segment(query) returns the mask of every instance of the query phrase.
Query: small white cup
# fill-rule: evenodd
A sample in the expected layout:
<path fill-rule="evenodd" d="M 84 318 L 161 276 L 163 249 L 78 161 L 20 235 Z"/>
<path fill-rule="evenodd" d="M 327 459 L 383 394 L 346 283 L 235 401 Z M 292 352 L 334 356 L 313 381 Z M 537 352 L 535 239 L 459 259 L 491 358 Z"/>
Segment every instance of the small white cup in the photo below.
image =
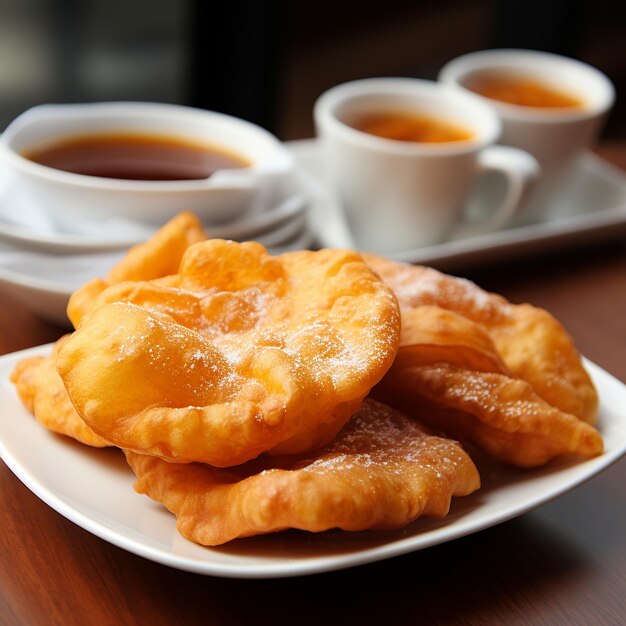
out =
<path fill-rule="evenodd" d="M 32 205 L 47 218 L 51 227 L 66 232 L 85 232 L 84 224 L 121 223 L 125 220 L 155 226 L 163 223 L 182 210 L 193 211 L 208 224 L 233 220 L 252 205 L 259 197 L 268 195 L 268 190 L 292 174 L 294 164 L 293 157 L 278 139 L 264 129 L 246 121 L 219 113 L 177 105 L 135 102 L 109 102 L 84 104 L 40 105 L 26 111 L 9 124 L 0 139 L 0 162 L 9 179 L 7 183 L 16 205 Z M 23 151 L 79 135 L 104 134 L 108 132 L 172 136 L 223 148 L 243 156 L 252 165 L 239 169 L 221 169 L 206 179 L 188 180 L 125 180 L 72 173 L 39 164 L 22 155 Z"/>
<path fill-rule="evenodd" d="M 496 230 L 510 221 L 520 206 L 530 183 L 538 173 L 537 163 L 531 156 L 518 150 L 494 145 L 500 134 L 500 123 L 494 112 L 476 97 L 436 82 L 409 78 L 372 78 L 341 84 L 322 94 L 315 103 L 314 114 L 317 132 L 321 142 L 328 180 L 336 192 L 344 208 L 356 244 L 361 249 L 383 253 L 399 252 L 441 242 L 453 235 Z M 470 140 L 441 143 L 404 142 L 375 136 L 352 128 L 346 121 L 356 115 L 396 111 L 428 116 L 466 128 L 472 135 Z M 499 206 L 493 206 L 479 222 L 468 225 L 464 214 L 473 183 L 481 173 L 494 170 L 505 175 L 508 190 Z"/>
<path fill-rule="evenodd" d="M 478 95 L 496 111 L 502 123 L 501 143 L 527 151 L 539 161 L 542 169 L 541 180 L 533 194 L 533 208 L 524 212 L 528 216 L 539 210 L 549 210 L 580 154 L 594 145 L 615 99 L 614 87 L 606 76 L 591 66 L 570 58 L 538 51 L 513 49 L 494 49 L 470 53 L 451 60 L 441 69 L 438 79 L 443 83 L 457 87 L 467 93 L 474 93 L 465 85 L 472 74 L 485 72 L 533 80 L 573 96 L 582 102 L 582 106 L 567 108 L 541 108 L 508 103 Z"/>

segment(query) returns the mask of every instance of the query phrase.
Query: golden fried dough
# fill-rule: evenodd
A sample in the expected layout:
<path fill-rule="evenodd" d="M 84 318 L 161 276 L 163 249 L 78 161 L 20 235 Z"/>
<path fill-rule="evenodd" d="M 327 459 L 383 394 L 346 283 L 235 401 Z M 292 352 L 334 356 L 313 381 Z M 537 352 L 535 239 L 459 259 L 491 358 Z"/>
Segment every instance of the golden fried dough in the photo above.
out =
<path fill-rule="evenodd" d="M 406 365 L 413 367 L 420 364 L 429 364 L 441 361 L 480 371 L 509 373 L 488 334 L 480 325 L 454 312 L 431 305 L 424 305 L 405 310 L 402 314 L 400 347 L 394 364 L 396 368 Z"/>
<path fill-rule="evenodd" d="M 602 452 L 602 438 L 593 427 L 574 416 L 552 406 L 540 397 L 529 383 L 511 373 L 500 359 L 494 344 L 482 326 L 454 312 L 432 305 L 423 305 L 404 310 L 402 314 L 401 344 L 394 364 L 373 392 L 375 396 L 453 437 L 472 441 L 499 460 L 523 467 L 539 466 L 555 457 L 569 455 L 593 456 Z"/>
<path fill-rule="evenodd" d="M 511 378 L 503 374 L 466 370 L 446 362 L 391 370 L 376 390 L 376 396 L 426 423 L 454 437 L 471 441 L 499 460 L 522 467 L 532 467 L 544 464 L 556 457 L 565 456 L 591 457 L 603 453 L 603 440 L 595 428 L 574 416 L 550 405 L 538 396 L 530 384 L 520 378 Z"/>
<path fill-rule="evenodd" d="M 88 445 L 96 447 L 103 447 L 110 445 L 91 430 L 78 415 L 69 398 L 62 381 L 55 368 L 56 354 L 58 348 L 68 337 L 61 338 L 56 344 L 52 355 L 45 358 L 40 356 L 26 358 L 17 363 L 9 379 L 15 384 L 18 395 L 26 407 L 44 427 L 57 433 L 68 436 Z"/>
<path fill-rule="evenodd" d="M 571 338 L 560 323 L 546 311 L 528 304 L 514 305 L 498 295 L 486 292 L 467 280 L 446 275 L 430 268 L 400 263 L 370 254 L 364 256 L 368 262 L 394 290 L 401 308 L 403 319 L 412 308 L 424 305 L 434 305 L 454 312 L 482 326 L 493 342 L 506 367 L 514 374 L 529 382 L 538 394 L 550 404 L 591 424 L 596 422 L 598 411 L 598 398 L 597 393 Z"/>
<path fill-rule="evenodd" d="M 98 304 L 58 353 L 57 368 L 81 417 L 96 432 L 117 446 L 177 462 L 199 461 L 222 467 L 240 464 L 265 452 L 298 453 L 326 444 L 358 409 L 362 400 L 393 363 L 399 340 L 399 310 L 392 292 L 355 252 L 339 250 L 305 251 L 271 257 L 260 244 L 210 240 L 192 245 L 183 256 L 178 274 L 162 280 L 115 284 L 97 297 Z"/>
<path fill-rule="evenodd" d="M 67 314 L 74 327 L 78 327 L 83 317 L 93 308 L 96 297 L 109 286 L 124 281 L 151 280 L 177 273 L 180 262 L 185 251 L 191 244 L 208 239 L 198 218 L 190 212 L 183 212 L 173 218 L 144 243 L 132 247 L 121 261 L 112 268 L 105 279 L 96 278 L 88 282 L 73 293 L 68 303 Z"/>
<path fill-rule="evenodd" d="M 566 412 L 576 415 L 580 419 L 590 424 L 595 424 L 598 416 L 599 404 L 598 394 L 586 370 L 571 338 L 560 323 L 549 312 L 528 304 L 515 305 L 513 316 L 508 323 L 496 326 L 490 332 L 504 361 L 515 374 L 532 384 L 537 393 L 551 404 Z"/>
<path fill-rule="evenodd" d="M 228 469 L 220 469 L 200 464 L 173 464 L 154 457 L 127 452 L 127 459 L 137 477 L 134 489 L 161 503 L 176 515 L 178 531 L 188 539 L 204 545 L 219 545 L 236 538 L 294 528 L 315 532 L 338 528 L 350 531 L 399 528 L 422 516 L 444 517 L 449 510 L 451 497 L 467 495 L 480 487 L 479 475 L 471 459 L 456 442 L 430 435 L 414 421 L 381 404 L 366 399 L 358 413 L 325 448 L 308 454 L 282 457 L 267 457 Z"/>

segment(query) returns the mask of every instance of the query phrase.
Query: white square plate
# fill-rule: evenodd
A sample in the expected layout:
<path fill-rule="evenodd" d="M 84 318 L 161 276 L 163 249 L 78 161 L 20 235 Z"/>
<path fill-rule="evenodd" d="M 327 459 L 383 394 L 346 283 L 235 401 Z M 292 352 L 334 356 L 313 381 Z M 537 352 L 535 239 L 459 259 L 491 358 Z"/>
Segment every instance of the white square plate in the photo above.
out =
<path fill-rule="evenodd" d="M 191 572 L 224 577 L 261 578 L 296 576 L 336 570 L 381 560 L 430 547 L 485 529 L 529 511 L 569 491 L 608 467 L 626 453 L 626 386 L 592 363 L 585 362 L 602 399 L 599 426 L 605 442 L 605 454 L 591 460 L 558 462 L 537 470 L 516 470 L 493 465 L 486 472 L 481 464 L 482 488 L 471 496 L 455 499 L 449 515 L 443 520 L 421 519 L 398 531 L 353 533 L 333 531 L 316 534 L 292 531 L 234 541 L 217 548 L 202 547 L 186 540 L 176 530 L 174 517 L 161 506 L 132 490 L 133 475 L 119 450 L 90 448 L 44 430 L 21 404 L 8 377 L 17 362 L 24 357 L 49 354 L 50 346 L 43 346 L 0 357 L 0 457 L 31 491 L 65 517 L 97 536 L 131 552 L 160 563 Z"/>

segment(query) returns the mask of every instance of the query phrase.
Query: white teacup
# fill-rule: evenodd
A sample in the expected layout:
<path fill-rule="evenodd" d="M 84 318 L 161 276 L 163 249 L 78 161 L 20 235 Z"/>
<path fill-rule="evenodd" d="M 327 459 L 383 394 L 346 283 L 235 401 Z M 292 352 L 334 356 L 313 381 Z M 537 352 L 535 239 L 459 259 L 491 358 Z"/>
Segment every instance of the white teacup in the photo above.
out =
<path fill-rule="evenodd" d="M 157 227 L 182 210 L 194 211 L 207 224 L 231 221 L 269 194 L 268 190 L 281 183 L 293 172 L 293 158 L 280 141 L 267 131 L 249 122 L 224 114 L 176 105 L 135 102 L 110 102 L 104 103 L 35 106 L 16 118 L 6 129 L 0 139 L 0 162 L 8 178 L 7 185 L 16 206 L 32 206 L 48 220 L 50 227 L 68 232 L 89 232 L 89 226 L 134 222 Z M 241 156 L 250 165 L 239 169 L 219 169 L 207 178 L 184 180 L 132 180 L 80 174 L 43 165 L 23 156 L 24 151 L 75 137 L 107 133 L 170 137 L 218 148 Z"/>
<path fill-rule="evenodd" d="M 455 86 L 468 93 L 473 93 L 468 86 L 473 77 L 491 75 L 532 81 L 578 100 L 581 105 L 566 107 L 541 107 L 510 103 L 483 96 L 478 96 L 496 111 L 502 123 L 502 144 L 519 148 L 531 153 L 540 162 L 542 169 L 541 181 L 533 195 L 534 208 L 526 213 L 531 214 L 540 208 L 545 209 L 553 202 L 580 154 L 594 145 L 615 98 L 614 87 L 608 78 L 598 70 L 577 60 L 545 52 L 511 49 L 495 49 L 470 53 L 452 60 L 441 69 L 439 80 L 443 83 Z"/>
<path fill-rule="evenodd" d="M 372 78 L 345 83 L 332 88 L 319 97 L 314 108 L 316 128 L 321 142 L 328 180 L 336 192 L 344 208 L 356 245 L 361 249 L 384 253 L 399 252 L 437 243 L 463 232 L 484 232 L 498 229 L 510 221 L 520 207 L 529 185 L 538 173 L 537 163 L 530 155 L 515 149 L 493 145 L 499 138 L 501 125 L 493 110 L 474 96 L 462 93 L 457 89 L 430 81 L 408 78 Z M 383 112 L 409 113 L 445 121 L 469 131 L 469 140 L 429 143 L 390 139 L 358 130 L 350 125 L 358 116 Z M 486 171 L 497 171 L 504 175 L 508 186 L 505 197 L 497 206 L 493 206 L 481 220 L 468 225 L 465 213 L 471 189 L 478 176 Z"/>

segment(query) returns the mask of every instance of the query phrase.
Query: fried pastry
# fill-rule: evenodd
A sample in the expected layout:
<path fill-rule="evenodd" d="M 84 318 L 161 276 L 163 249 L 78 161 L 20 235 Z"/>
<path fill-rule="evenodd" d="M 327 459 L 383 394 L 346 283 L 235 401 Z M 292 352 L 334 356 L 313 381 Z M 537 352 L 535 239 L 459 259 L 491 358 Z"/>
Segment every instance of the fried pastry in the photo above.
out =
<path fill-rule="evenodd" d="M 72 294 L 68 303 L 67 314 L 74 327 L 78 327 L 83 317 L 94 307 L 97 296 L 110 285 L 126 281 L 150 280 L 176 274 L 184 253 L 191 244 L 208 239 L 199 218 L 189 212 L 182 212 L 173 218 L 161 228 L 148 240 L 131 248 L 120 262 L 113 267 L 105 278 L 95 278 L 83 285 Z"/>
<path fill-rule="evenodd" d="M 405 310 L 402 314 L 400 347 L 394 363 L 395 367 L 414 367 L 420 364 L 431 364 L 437 362 L 452 363 L 472 370 L 510 374 L 490 337 L 480 325 L 451 311 L 432 305 L 424 305 Z"/>
<path fill-rule="evenodd" d="M 68 396 L 62 381 L 56 370 L 56 354 L 61 344 L 68 339 L 66 335 L 58 340 L 54 347 L 53 352 L 49 357 L 30 357 L 19 361 L 11 374 L 10 379 L 15 385 L 19 398 L 26 407 L 44 427 L 54 432 L 67 436 L 94 447 L 104 447 L 110 445 L 91 430 L 78 415 Z"/>
<path fill-rule="evenodd" d="M 537 467 L 557 457 L 568 456 L 593 457 L 603 452 L 603 439 L 595 428 L 574 416 L 550 405 L 538 396 L 530 384 L 519 378 L 514 378 L 498 373 L 467 370 L 448 363 L 441 363 L 393 368 L 375 390 L 375 396 L 412 416 L 420 418 L 427 424 L 456 438 L 473 442 L 496 459 L 521 467 Z"/>
<path fill-rule="evenodd" d="M 160 281 L 139 281 L 116 284 L 98 295 L 97 304 L 58 353 L 57 368 L 80 416 L 99 435 L 118 446 L 176 462 L 198 461 L 221 467 L 237 465 L 266 452 L 281 454 L 302 452 L 326 444 L 354 414 L 373 385 L 379 381 L 395 359 L 399 338 L 399 311 L 394 295 L 357 253 L 343 250 L 302 251 L 271 257 L 260 244 L 209 240 L 188 247 L 177 274 Z"/>
<path fill-rule="evenodd" d="M 574 416 L 552 406 L 540 397 L 528 382 L 511 373 L 499 357 L 499 353 L 487 332 L 482 326 L 454 312 L 432 305 L 424 305 L 405 310 L 402 316 L 401 344 L 394 364 L 373 392 L 376 397 L 422 420 L 430 426 L 462 440 L 471 441 L 499 460 L 522 467 L 538 466 L 560 456 L 595 456 L 603 451 L 602 438 L 593 427 Z"/>
<path fill-rule="evenodd" d="M 363 255 L 369 263 L 392 288 L 398 299 L 403 319 L 411 309 L 423 305 L 434 305 L 454 312 L 482 326 L 493 342 L 506 367 L 515 375 L 527 381 L 546 402 L 591 424 L 596 422 L 598 411 L 598 398 L 597 393 L 571 338 L 560 323 L 546 311 L 527 304 L 513 305 L 501 296 L 486 292 L 470 281 L 446 275 L 430 268 L 395 262 L 378 256 Z"/>
<path fill-rule="evenodd" d="M 357 414 L 326 447 L 311 453 L 292 456 L 266 457 L 230 469 L 220 469 L 201 464 L 175 464 L 153 457 L 127 452 L 127 459 L 136 475 L 135 490 L 161 503 L 176 515 L 178 532 L 192 541 L 211 546 L 222 544 L 232 539 L 293 528 L 316 532 L 337 528 L 352 531 L 371 529 L 391 529 L 401 527 L 421 516 L 444 517 L 448 512 L 452 496 L 468 495 L 480 487 L 480 479 L 474 463 L 458 443 L 432 435 L 416 422 L 386 406 L 367 399 Z"/>

